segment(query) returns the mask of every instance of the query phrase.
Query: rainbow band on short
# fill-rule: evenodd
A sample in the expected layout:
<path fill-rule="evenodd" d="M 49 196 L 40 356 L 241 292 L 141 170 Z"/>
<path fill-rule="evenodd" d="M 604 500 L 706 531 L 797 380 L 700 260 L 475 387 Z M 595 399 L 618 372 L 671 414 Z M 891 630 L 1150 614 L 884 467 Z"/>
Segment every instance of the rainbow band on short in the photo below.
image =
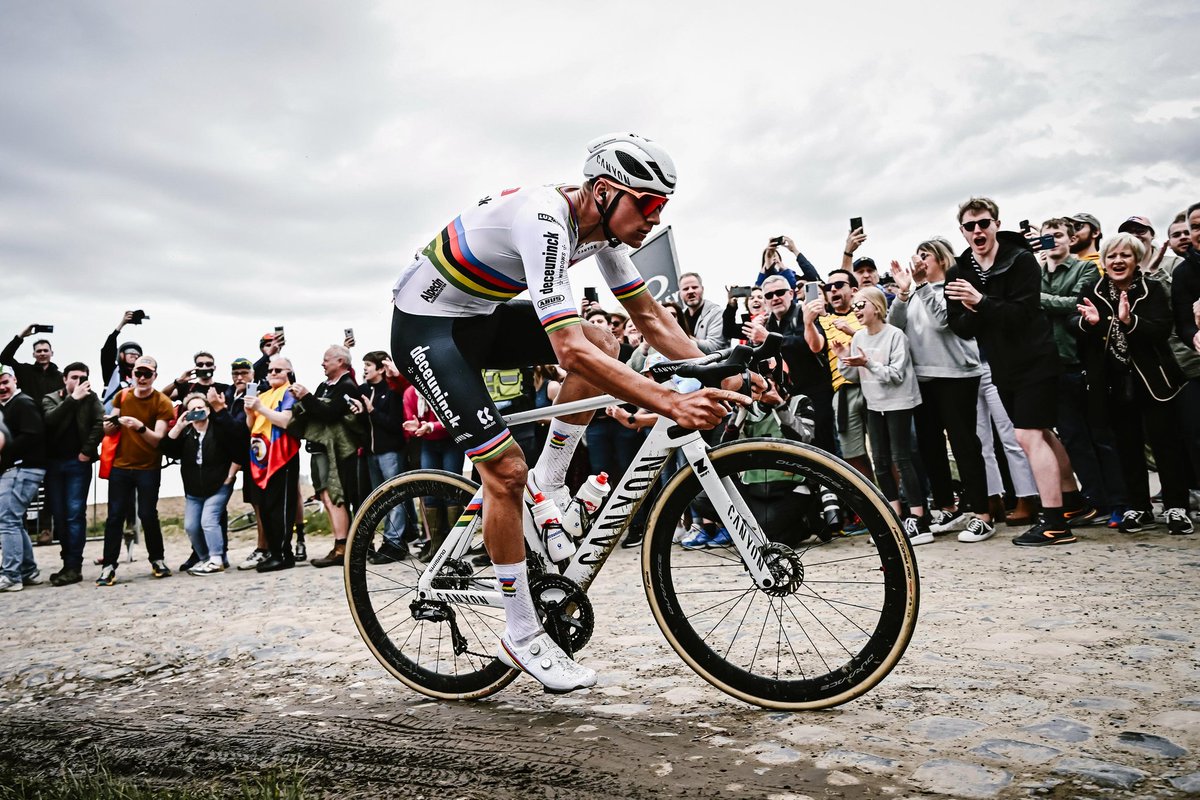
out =
<path fill-rule="evenodd" d="M 422 252 L 446 280 L 456 288 L 474 297 L 490 300 L 510 300 L 527 288 L 525 284 L 506 276 L 485 264 L 472 253 L 468 245 L 460 217 L 456 217 Z"/>
<path fill-rule="evenodd" d="M 496 457 L 515 442 L 509 430 L 505 428 L 501 433 L 476 448 L 467 450 L 466 454 L 473 463 L 487 461 Z"/>
<path fill-rule="evenodd" d="M 540 318 L 541 323 L 546 333 L 549 334 L 574 324 L 583 324 L 579 314 L 572 309 L 566 309 L 558 311 L 552 312 Z"/>
<path fill-rule="evenodd" d="M 621 286 L 615 287 L 611 290 L 618 301 L 624 302 L 638 295 L 647 290 L 647 286 L 641 277 L 638 277 L 633 280 Z"/>

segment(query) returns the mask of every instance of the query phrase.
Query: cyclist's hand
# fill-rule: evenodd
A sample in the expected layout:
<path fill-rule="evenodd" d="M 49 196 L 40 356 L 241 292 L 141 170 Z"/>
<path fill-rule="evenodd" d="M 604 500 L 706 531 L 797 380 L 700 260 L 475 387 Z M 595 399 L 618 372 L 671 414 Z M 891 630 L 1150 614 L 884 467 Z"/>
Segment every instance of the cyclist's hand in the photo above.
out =
<path fill-rule="evenodd" d="M 735 405 L 749 405 L 750 399 L 736 392 L 725 389 L 704 388 L 687 394 L 676 395 L 671 417 L 679 425 L 690 430 L 710 429 L 718 425 Z"/>
<path fill-rule="evenodd" d="M 750 372 L 751 384 L 751 399 L 758 399 L 769 388 L 763 376 L 754 372 Z M 745 382 L 744 375 L 734 375 L 723 380 L 721 385 L 722 389 L 734 392 L 739 392 L 744 389 Z"/>

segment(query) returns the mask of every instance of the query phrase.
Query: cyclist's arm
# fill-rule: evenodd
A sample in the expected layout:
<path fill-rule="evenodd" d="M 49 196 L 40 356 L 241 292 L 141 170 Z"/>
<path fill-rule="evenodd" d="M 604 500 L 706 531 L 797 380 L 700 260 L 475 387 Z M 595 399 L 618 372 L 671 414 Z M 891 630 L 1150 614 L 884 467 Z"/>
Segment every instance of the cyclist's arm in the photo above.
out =
<path fill-rule="evenodd" d="M 677 395 L 668 388 L 640 375 L 615 359 L 608 356 L 587 338 L 582 325 L 574 324 L 557 330 L 548 334 L 560 366 L 569 373 L 578 375 L 592 385 L 605 392 L 658 413 L 669 414 L 673 409 L 672 401 Z"/>
<path fill-rule="evenodd" d="M 679 359 L 699 357 L 704 355 L 693 340 L 684 332 L 677 321 L 647 292 L 643 292 L 622 302 L 622 304 L 647 342 L 656 350 L 671 359 Z"/>

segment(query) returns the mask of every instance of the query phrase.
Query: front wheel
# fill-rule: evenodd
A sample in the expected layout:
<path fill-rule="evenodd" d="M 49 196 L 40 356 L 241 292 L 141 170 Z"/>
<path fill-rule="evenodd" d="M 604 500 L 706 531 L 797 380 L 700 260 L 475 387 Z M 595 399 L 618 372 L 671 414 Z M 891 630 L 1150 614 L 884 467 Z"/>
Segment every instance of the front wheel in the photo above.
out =
<path fill-rule="evenodd" d="M 672 478 L 652 510 L 643 547 L 644 586 L 654 615 L 669 644 L 700 676 L 725 693 L 762 707 L 789 710 L 828 708 L 855 699 L 880 682 L 896 665 L 912 636 L 918 612 L 919 578 L 912 549 L 887 501 L 867 479 L 843 461 L 816 448 L 781 440 L 742 440 L 716 448 L 708 454 L 718 475 L 739 494 L 770 542 L 764 550 L 775 582 L 766 590 L 756 587 L 735 547 L 704 545 L 690 539 L 691 550 L 673 541 L 677 523 L 686 514 L 717 522 L 716 512 L 688 465 Z M 829 525 L 830 509 L 836 507 L 839 520 L 861 522 L 868 535 L 845 537 L 842 524 Z"/>

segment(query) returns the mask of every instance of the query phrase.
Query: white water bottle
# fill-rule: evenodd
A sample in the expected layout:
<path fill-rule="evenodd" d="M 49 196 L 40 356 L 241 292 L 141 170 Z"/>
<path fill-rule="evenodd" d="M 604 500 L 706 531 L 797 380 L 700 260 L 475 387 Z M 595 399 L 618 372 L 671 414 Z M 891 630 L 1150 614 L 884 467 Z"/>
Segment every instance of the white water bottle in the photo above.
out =
<path fill-rule="evenodd" d="M 590 476 L 580 488 L 576 494 L 574 499 L 563 520 L 563 527 L 569 535 L 576 539 L 582 536 L 585 523 L 597 513 L 611 490 L 611 485 L 608 481 L 608 475 L 605 471 L 598 475 Z"/>
<path fill-rule="evenodd" d="M 533 516 L 549 556 L 554 562 L 559 562 L 569 558 L 574 555 L 577 549 L 574 542 L 566 533 L 561 522 L 562 515 L 553 500 L 546 498 L 542 493 L 536 493 L 534 497 Z"/>

